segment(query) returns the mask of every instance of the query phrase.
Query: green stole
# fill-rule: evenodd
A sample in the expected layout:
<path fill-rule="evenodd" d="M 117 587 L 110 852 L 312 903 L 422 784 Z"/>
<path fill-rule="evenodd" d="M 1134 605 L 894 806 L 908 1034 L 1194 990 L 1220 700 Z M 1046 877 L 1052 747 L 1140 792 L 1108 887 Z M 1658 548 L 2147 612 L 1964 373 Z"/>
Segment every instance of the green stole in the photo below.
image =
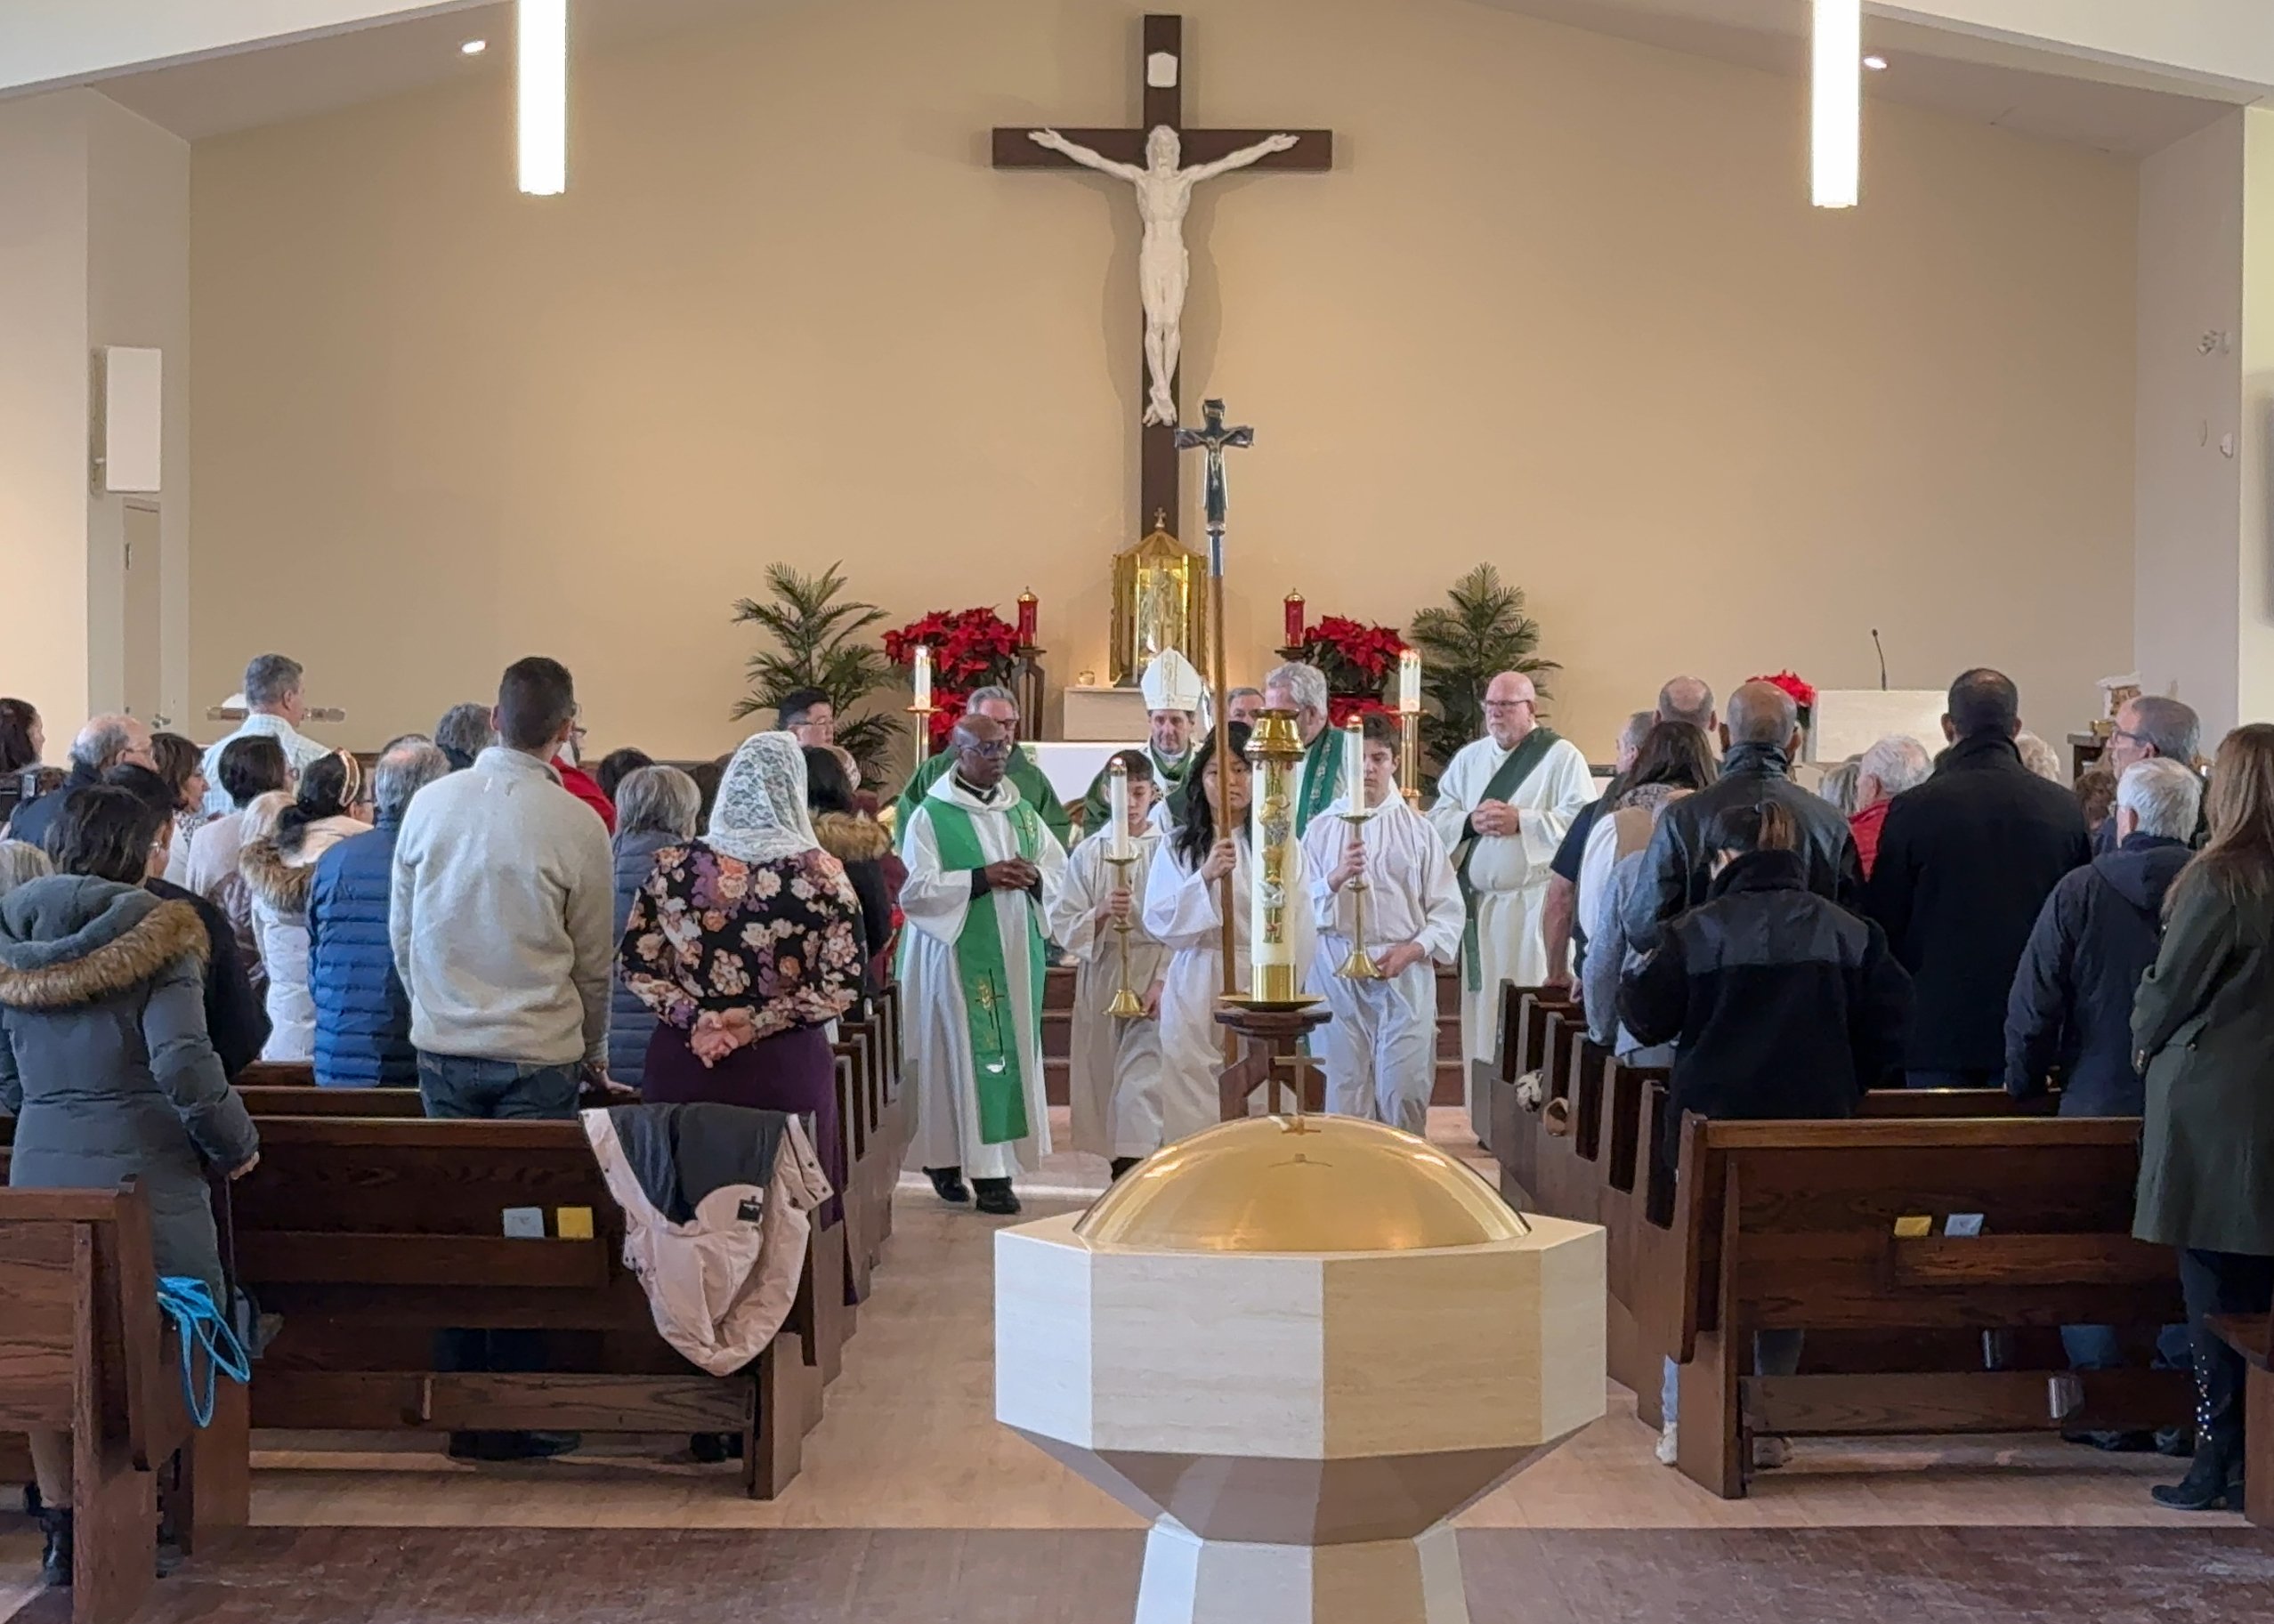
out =
<path fill-rule="evenodd" d="M 1534 728 L 1505 759 L 1484 789 L 1478 800 L 1510 801 L 1560 737 L 1542 724 Z M 1470 992 L 1481 990 L 1477 893 L 1469 877 L 1469 865 L 1479 836 L 1472 835 L 1461 842 L 1455 866 L 1456 878 L 1463 901 L 1466 917 L 1462 948 L 1464 986 Z"/>
<path fill-rule="evenodd" d="M 998 911 L 991 893 L 972 898 L 954 949 L 973 1058 L 981 1142 L 991 1145 L 1028 1137 L 1030 1129 L 1016 1013 Z M 989 862 L 969 810 L 943 796 L 925 800 L 943 871 L 968 872 L 984 868 Z M 1041 1009 L 1045 966 L 1036 909 L 1027 908 L 1025 960 L 1031 977 L 1031 1009 Z M 1041 826 L 1034 809 L 1020 800 L 1007 810 L 1021 858 L 1035 861 Z"/>
<path fill-rule="evenodd" d="M 1306 749 L 1296 804 L 1295 836 L 1299 842 L 1312 820 L 1331 804 L 1339 791 L 1344 731 L 1330 726 L 1323 729 Z"/>

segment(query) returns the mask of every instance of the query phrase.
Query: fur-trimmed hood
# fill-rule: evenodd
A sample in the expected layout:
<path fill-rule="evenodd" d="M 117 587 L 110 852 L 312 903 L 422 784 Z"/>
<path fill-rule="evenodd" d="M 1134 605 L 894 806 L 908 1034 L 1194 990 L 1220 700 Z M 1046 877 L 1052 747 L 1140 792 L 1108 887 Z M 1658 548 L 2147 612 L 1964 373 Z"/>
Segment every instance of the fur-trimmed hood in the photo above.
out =
<path fill-rule="evenodd" d="M 239 851 L 239 869 L 254 898 L 279 915 L 296 917 L 304 915 L 314 876 L 313 864 L 289 864 L 273 839 L 247 843 Z"/>
<path fill-rule="evenodd" d="M 17 887 L 0 901 L 0 1005 L 17 1009 L 61 1009 L 92 1003 L 142 987 L 179 959 L 190 958 L 202 970 L 210 941 L 197 911 L 185 901 L 164 901 L 142 888 L 84 876 L 53 876 Z"/>
<path fill-rule="evenodd" d="M 832 811 L 815 815 L 813 820 L 815 836 L 822 849 L 843 862 L 879 860 L 893 849 L 890 836 L 875 820 Z"/>

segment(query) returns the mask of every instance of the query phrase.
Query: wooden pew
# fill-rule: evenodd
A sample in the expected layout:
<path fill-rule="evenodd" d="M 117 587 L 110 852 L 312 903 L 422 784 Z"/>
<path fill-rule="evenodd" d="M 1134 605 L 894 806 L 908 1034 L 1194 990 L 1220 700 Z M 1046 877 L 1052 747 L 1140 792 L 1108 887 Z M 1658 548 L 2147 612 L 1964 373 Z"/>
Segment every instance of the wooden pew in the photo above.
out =
<path fill-rule="evenodd" d="M 1724 1499 L 1744 1493 L 1751 1437 L 2149 1428 L 2183 1421 L 2191 1391 L 2185 1373 L 2136 1370 L 2072 1374 L 2064 1368 L 1820 1374 L 1764 1378 L 1751 1376 L 1752 1333 L 1763 1329 L 1894 1336 L 1921 1330 L 1982 1331 L 2090 1322 L 2151 1327 L 2181 1317 L 2173 1254 L 2130 1238 L 2140 1126 L 2138 1119 L 1869 1119 L 1839 1122 L 1710 1122 L 1686 1118 L 1665 1250 L 1679 1273 L 1659 1297 L 1663 1339 L 1681 1363 L 1680 1470 Z M 1945 1233 L 1953 1215 L 1979 1216 L 1979 1237 Z M 1930 1235 L 1898 1237 L 1898 1219 L 1929 1218 Z"/>
<path fill-rule="evenodd" d="M 2259 1528 L 2274 1528 L 2274 1315 L 2213 1315 L 2210 1327 L 2246 1363 L 2245 1516 Z"/>
<path fill-rule="evenodd" d="M 133 1615 L 152 1587 L 161 1507 L 184 1550 L 249 1519 L 249 1458 L 245 1388 L 223 1378 L 209 1428 L 195 1426 L 184 1398 L 178 1340 L 158 1313 L 148 1202 L 132 1180 L 113 1191 L 0 1190 L 0 1431 L 69 1430 L 74 1452 L 75 1543 L 71 1617 L 76 1624 L 113 1624 Z"/>
<path fill-rule="evenodd" d="M 1513 1205 L 1538 1209 L 1533 1197 L 1536 1188 L 1535 1141 L 1525 1109 L 1517 1102 L 1517 1085 L 1524 1075 L 1540 1070 L 1545 1062 L 1545 1017 L 1549 1013 L 1574 1008 L 1569 999 L 1540 988 L 1520 988 L 1504 982 L 1501 988 L 1501 1018 L 1494 1067 L 1484 1084 L 1489 1092 L 1491 1132 L 1485 1141 L 1501 1164 L 1501 1194 Z"/>

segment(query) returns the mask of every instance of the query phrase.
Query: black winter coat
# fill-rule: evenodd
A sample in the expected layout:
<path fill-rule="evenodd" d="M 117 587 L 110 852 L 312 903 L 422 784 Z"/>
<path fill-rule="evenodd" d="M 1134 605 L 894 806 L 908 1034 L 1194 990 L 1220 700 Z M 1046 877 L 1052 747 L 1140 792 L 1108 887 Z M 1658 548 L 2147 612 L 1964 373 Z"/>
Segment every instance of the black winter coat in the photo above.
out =
<path fill-rule="evenodd" d="M 2058 1070 L 2066 1075 L 2060 1111 L 2064 1117 L 2139 1116 L 2144 1105 L 2144 1083 L 2134 1067 L 2131 1021 L 2140 982 L 2158 954 L 2165 894 L 2193 855 L 2185 841 L 2135 833 L 2117 850 L 2063 877 L 2043 905 L 2013 981 L 2007 1006 L 2005 1087 L 2018 1098 L 2043 1094 L 2049 1074 Z"/>
<path fill-rule="evenodd" d="M 1634 949 L 1646 952 L 1656 942 L 1662 924 L 1708 900 L 1712 880 L 1712 862 L 1723 849 L 1749 850 L 1753 843 L 1754 821 L 1740 815 L 1754 813 L 1764 802 L 1773 801 L 1791 812 L 1801 830 L 1806 885 L 1816 893 L 1850 908 L 1860 907 L 1864 876 L 1846 818 L 1832 804 L 1789 780 L 1785 752 L 1771 747 L 1741 744 L 1728 750 L 1716 783 L 1669 806 L 1657 822 L 1626 913 L 1626 934 Z"/>
<path fill-rule="evenodd" d="M 167 880 L 147 880 L 145 888 L 161 900 L 185 903 L 197 914 L 207 937 L 208 955 L 203 968 L 203 990 L 208 1036 L 224 1072 L 232 1080 L 260 1055 L 271 1030 L 262 995 L 255 990 L 235 931 L 223 909 L 214 902 Z"/>
<path fill-rule="evenodd" d="M 1738 1119 L 1841 1119 L 1852 1116 L 1861 1093 L 1889 1081 L 1899 1062 L 1909 1014 L 1911 985 L 1876 925 L 1810 891 L 1808 860 L 1799 852 L 1774 852 L 1742 855 L 1711 882 L 1709 901 L 1665 925 L 1657 949 L 1626 973 L 1618 998 L 1621 1018 L 1639 1044 L 1676 1046 L 1663 1153 L 1670 1166 L 1676 1157 L 1681 1113 Z"/>
<path fill-rule="evenodd" d="M 1979 734 L 1946 750 L 1930 780 L 1890 803 L 1866 896 L 1868 909 L 1916 985 L 1916 1008 L 1905 1062 L 1907 1070 L 2003 1074 L 2005 1014 L 2014 975 L 2044 901 L 2063 877 L 2090 861 L 2090 836 L 2074 793 L 2030 772 L 2010 739 Z"/>
<path fill-rule="evenodd" d="M 102 775 L 75 761 L 64 783 L 53 790 L 17 804 L 6 830 L 6 837 L 45 850 L 47 835 L 68 797 L 79 789 L 101 784 Z"/>

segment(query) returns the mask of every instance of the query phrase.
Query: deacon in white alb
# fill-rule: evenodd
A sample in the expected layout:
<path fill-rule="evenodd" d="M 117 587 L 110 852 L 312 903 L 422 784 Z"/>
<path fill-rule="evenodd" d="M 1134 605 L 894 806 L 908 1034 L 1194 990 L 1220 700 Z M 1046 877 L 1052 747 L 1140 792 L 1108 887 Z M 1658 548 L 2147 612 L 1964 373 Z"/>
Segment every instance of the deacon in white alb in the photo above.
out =
<path fill-rule="evenodd" d="M 1424 1137 L 1436 1063 L 1436 965 L 1454 963 L 1461 947 L 1465 909 L 1444 844 L 1428 820 L 1407 805 L 1396 781 L 1399 730 L 1392 717 L 1376 713 L 1364 717 L 1364 806 L 1380 809 L 1362 825 L 1345 821 L 1350 798 L 1342 796 L 1312 823 L 1303 844 L 1320 938 L 1310 986 L 1324 997 L 1335 1016 L 1324 1033 L 1327 1109 L 1336 1113 L 1372 1119 Z M 1364 876 L 1364 946 L 1383 979 L 1354 981 L 1338 973 L 1350 953 L 1360 902 L 1354 883 Z"/>
<path fill-rule="evenodd" d="M 1485 705 L 1487 736 L 1461 749 L 1442 776 L 1429 816 L 1453 857 L 1468 911 L 1462 974 L 1464 1089 L 1473 1087 L 1473 1062 L 1493 1055 L 1501 984 L 1540 985 L 1547 969 L 1541 920 L 1553 857 L 1572 821 L 1596 794 L 1584 756 L 1577 747 L 1537 722 L 1534 684 L 1522 673 L 1503 672 L 1488 684 Z"/>
<path fill-rule="evenodd" d="M 1140 915 L 1146 930 L 1169 950 L 1160 1006 L 1161 1132 L 1163 1143 L 1173 1143 L 1221 1120 L 1216 1079 L 1224 1063 L 1224 1030 L 1213 1018 L 1222 990 L 1219 878 L 1227 872 L 1234 877 L 1236 983 L 1243 990 L 1250 985 L 1249 938 L 1252 873 L 1249 818 L 1251 770 L 1243 755 L 1249 730 L 1234 723 L 1228 733 L 1232 752 L 1226 786 L 1219 791 L 1213 737 L 1202 745 L 1190 781 L 1201 788 L 1188 796 L 1184 820 L 1157 848 Z M 1308 965 L 1314 954 L 1310 909 L 1299 904 L 1308 890 L 1299 845 L 1290 852 L 1293 873 L 1285 877 L 1295 964 Z M 1219 793 L 1228 799 L 1232 836 L 1220 836 Z"/>
<path fill-rule="evenodd" d="M 900 901 L 907 922 L 900 963 L 904 1052 L 914 1084 L 917 1119 L 912 1152 L 943 1200 L 958 1204 L 973 1199 L 963 1177 L 970 1175 L 981 1211 L 1008 1215 L 1021 1210 L 1010 1182 L 1018 1170 L 1034 1168 L 1051 1150 L 1040 1033 L 1044 966 L 1043 900 L 1062 882 L 1064 856 L 1038 814 L 1004 775 L 1013 741 L 1002 723 L 968 715 L 959 723 L 951 744 L 954 760 L 914 809 L 902 835 L 902 854 L 909 872 Z"/>
<path fill-rule="evenodd" d="M 1115 1178 L 1163 1143 L 1160 1097 L 1161 1048 L 1158 1011 L 1167 953 L 1144 929 L 1140 916 L 1151 865 L 1162 836 L 1148 816 L 1155 804 L 1153 765 L 1143 750 L 1131 749 L 1114 756 L 1126 767 L 1126 808 L 1120 837 L 1105 820 L 1069 854 L 1063 883 L 1051 898 L 1048 923 L 1052 940 L 1079 960 L 1071 1037 L 1070 1098 L 1075 1149 L 1109 1159 Z M 1122 984 L 1121 919 L 1129 921 L 1127 985 L 1145 1006 L 1142 1015 L 1120 1018 L 1110 1009 Z"/>

